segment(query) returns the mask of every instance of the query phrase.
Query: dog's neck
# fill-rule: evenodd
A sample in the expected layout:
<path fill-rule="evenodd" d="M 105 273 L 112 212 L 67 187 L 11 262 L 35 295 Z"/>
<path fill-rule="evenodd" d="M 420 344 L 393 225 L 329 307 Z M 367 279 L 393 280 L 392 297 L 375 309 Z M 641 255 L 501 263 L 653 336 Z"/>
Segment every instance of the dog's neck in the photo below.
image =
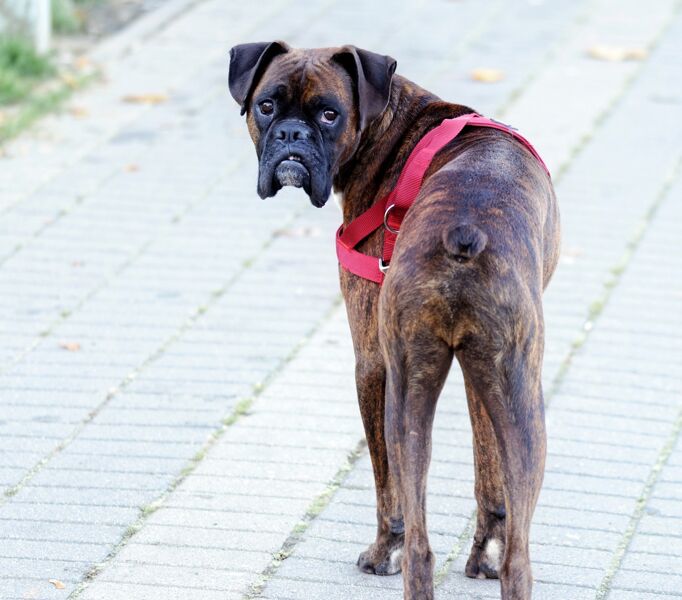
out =
<path fill-rule="evenodd" d="M 390 191 L 395 184 L 408 157 L 421 138 L 444 119 L 471 112 L 467 107 L 444 102 L 436 96 L 403 77 L 395 76 L 392 85 L 391 97 L 384 113 L 363 132 L 358 147 L 353 156 L 340 170 L 334 181 L 334 190 L 343 196 L 343 215 L 345 225 L 368 209 L 377 199 Z"/>

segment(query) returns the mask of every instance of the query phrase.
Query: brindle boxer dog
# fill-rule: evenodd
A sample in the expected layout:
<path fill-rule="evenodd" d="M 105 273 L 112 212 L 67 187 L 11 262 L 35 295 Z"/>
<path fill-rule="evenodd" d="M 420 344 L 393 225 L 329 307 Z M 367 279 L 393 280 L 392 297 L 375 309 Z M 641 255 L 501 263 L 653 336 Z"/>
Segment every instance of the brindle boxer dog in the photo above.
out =
<path fill-rule="evenodd" d="M 503 600 L 530 599 L 532 582 L 529 554 L 529 527 L 543 477 L 546 444 L 541 377 L 544 337 L 541 295 L 555 268 L 559 249 L 558 212 L 551 180 L 529 150 L 505 132 L 470 126 L 438 153 L 427 172 L 419 195 L 404 219 L 384 286 L 339 270 L 354 344 L 357 391 L 376 484 L 378 528 L 376 540 L 357 560 L 361 571 L 384 576 L 403 571 L 405 599 L 433 599 L 434 557 L 429 546 L 425 513 L 427 472 L 430 460 L 432 424 L 437 401 L 454 356 L 462 368 L 474 438 L 475 492 L 478 506 L 477 525 L 465 573 L 471 577 L 500 578 Z M 396 60 L 351 46 L 320 49 L 294 49 L 281 42 L 243 44 L 231 49 L 229 89 L 243 111 L 259 158 L 258 193 L 262 198 L 273 196 L 285 184 L 303 188 L 317 208 L 327 203 L 332 187 L 343 197 L 343 224 L 347 224 L 392 190 L 408 156 L 420 139 L 444 119 L 472 112 L 471 108 L 446 102 L 395 73 Z M 379 229 L 358 248 L 368 254 L 381 255 L 383 232 Z"/>

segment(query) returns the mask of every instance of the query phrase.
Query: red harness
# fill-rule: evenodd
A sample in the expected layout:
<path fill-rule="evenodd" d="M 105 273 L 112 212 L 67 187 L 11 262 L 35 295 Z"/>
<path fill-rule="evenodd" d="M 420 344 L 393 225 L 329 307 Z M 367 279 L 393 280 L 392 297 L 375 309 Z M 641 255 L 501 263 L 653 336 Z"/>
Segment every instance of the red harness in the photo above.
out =
<path fill-rule="evenodd" d="M 489 127 L 501 130 L 511 135 L 524 144 L 540 163 L 549 176 L 549 171 L 538 153 L 526 139 L 509 126 L 474 113 L 470 113 L 451 119 L 446 119 L 422 138 L 408 158 L 395 187 L 388 195 L 378 201 L 368 210 L 355 219 L 345 227 L 341 226 L 337 231 L 336 240 L 337 257 L 342 267 L 358 276 L 381 284 L 388 268 L 402 220 L 419 193 L 424 175 L 431 163 L 436 153 L 459 134 L 465 126 Z M 355 249 L 360 242 L 383 226 L 385 230 L 382 257 L 369 256 Z"/>

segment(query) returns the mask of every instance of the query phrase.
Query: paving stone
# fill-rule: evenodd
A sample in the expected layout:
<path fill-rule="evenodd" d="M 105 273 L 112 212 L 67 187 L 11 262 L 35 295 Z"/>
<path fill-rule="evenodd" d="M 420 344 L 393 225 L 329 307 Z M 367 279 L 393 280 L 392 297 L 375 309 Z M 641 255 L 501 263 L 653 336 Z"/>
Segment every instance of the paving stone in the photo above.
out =
<path fill-rule="evenodd" d="M 645 592 L 660 592 L 679 595 L 682 584 L 682 573 L 647 573 L 640 570 L 632 571 L 621 569 L 616 575 L 613 582 L 614 591 L 619 588 L 629 589 L 633 591 L 638 590 Z"/>
<path fill-rule="evenodd" d="M 659 594 L 647 592 L 627 590 L 620 588 L 613 588 L 609 597 L 613 599 L 624 600 L 666 600 L 671 598 L 670 594 L 664 593 Z"/>
<path fill-rule="evenodd" d="M 224 589 L 211 589 L 206 587 L 194 588 L 190 586 L 177 586 L 153 584 L 149 585 L 124 581 L 111 582 L 102 580 L 98 580 L 86 589 L 80 596 L 85 600 L 100 600 L 104 598 L 111 600 L 128 600 L 132 598 L 143 598 L 147 600 L 186 600 L 190 597 L 205 600 L 236 600 L 242 597 L 240 592 L 227 593 Z"/>

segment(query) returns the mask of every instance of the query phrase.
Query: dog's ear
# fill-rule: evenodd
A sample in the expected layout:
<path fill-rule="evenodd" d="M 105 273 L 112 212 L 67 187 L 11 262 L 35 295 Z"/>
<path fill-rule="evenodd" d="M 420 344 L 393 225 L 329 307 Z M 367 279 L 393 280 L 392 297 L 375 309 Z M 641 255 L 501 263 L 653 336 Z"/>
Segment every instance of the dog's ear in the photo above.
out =
<path fill-rule="evenodd" d="M 230 93 L 240 106 L 242 116 L 246 111 L 249 97 L 268 65 L 275 56 L 288 52 L 290 48 L 286 43 L 279 41 L 269 42 L 251 43 L 234 46 L 230 51 L 229 84 Z"/>
<path fill-rule="evenodd" d="M 397 63 L 392 57 L 378 54 L 351 46 L 345 46 L 331 58 L 339 63 L 348 71 L 356 86 L 358 98 L 359 122 L 360 129 L 363 129 L 383 112 L 389 102 L 392 79 Z"/>

